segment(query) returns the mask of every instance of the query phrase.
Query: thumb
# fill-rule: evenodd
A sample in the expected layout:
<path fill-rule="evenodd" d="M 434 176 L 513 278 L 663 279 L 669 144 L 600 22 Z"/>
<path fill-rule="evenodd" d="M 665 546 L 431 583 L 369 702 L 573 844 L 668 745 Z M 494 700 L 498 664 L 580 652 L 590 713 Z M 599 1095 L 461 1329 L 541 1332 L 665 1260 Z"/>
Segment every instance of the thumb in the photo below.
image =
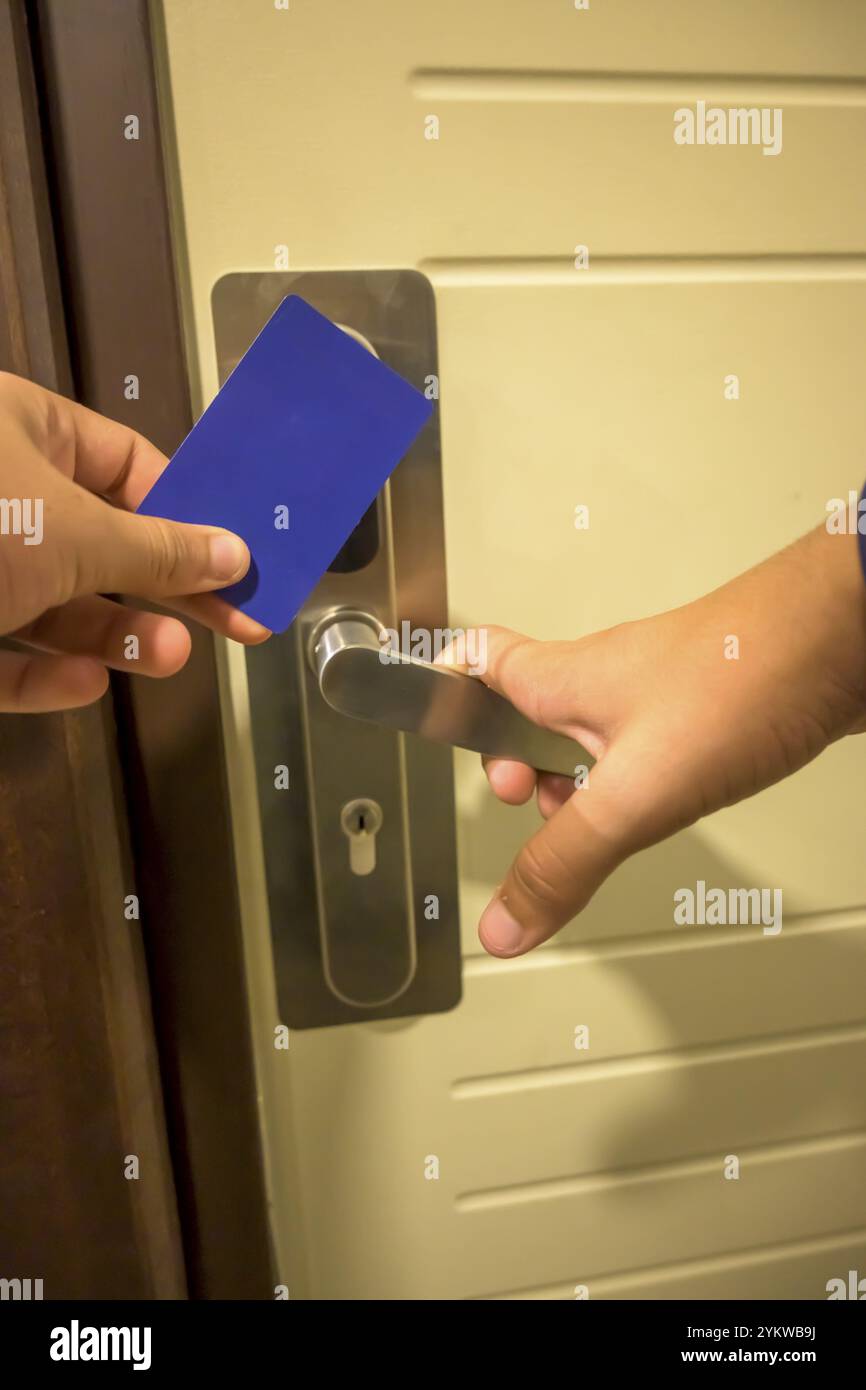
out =
<path fill-rule="evenodd" d="M 519 851 L 499 889 L 481 916 L 478 937 L 492 955 L 510 957 L 522 955 L 549 938 L 586 905 L 603 882 L 634 848 L 635 815 L 628 809 L 628 787 L 623 773 L 625 761 L 618 748 L 609 750 L 569 798 Z"/>
<path fill-rule="evenodd" d="M 213 591 L 242 579 L 250 565 L 250 552 L 241 537 L 221 528 L 194 525 L 129 513 L 97 502 L 78 518 L 80 523 L 67 538 L 76 551 L 74 596 L 96 592 L 122 592 L 154 600 Z"/>

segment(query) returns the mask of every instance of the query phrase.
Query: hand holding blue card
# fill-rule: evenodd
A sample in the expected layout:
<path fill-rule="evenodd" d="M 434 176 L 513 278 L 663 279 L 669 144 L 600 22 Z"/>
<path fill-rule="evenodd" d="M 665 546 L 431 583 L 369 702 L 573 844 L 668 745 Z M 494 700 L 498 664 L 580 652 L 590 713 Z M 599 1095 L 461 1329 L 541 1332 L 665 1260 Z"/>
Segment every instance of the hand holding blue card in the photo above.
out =
<path fill-rule="evenodd" d="M 252 556 L 250 571 L 241 582 L 219 592 L 221 597 L 276 632 L 287 628 L 430 415 L 431 401 L 297 295 L 283 300 L 139 506 L 138 512 L 184 522 L 217 525 L 234 531 L 246 541 Z"/>

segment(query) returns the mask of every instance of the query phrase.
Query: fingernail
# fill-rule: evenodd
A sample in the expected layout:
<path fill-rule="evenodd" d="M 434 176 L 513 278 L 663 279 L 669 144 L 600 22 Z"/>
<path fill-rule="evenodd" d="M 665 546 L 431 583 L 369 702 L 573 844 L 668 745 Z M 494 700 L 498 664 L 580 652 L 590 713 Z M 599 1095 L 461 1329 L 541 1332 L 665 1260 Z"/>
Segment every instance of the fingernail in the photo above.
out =
<path fill-rule="evenodd" d="M 245 566 L 247 559 L 247 548 L 241 539 L 228 533 L 220 533 L 212 536 L 209 546 L 210 573 L 213 578 L 230 580 Z"/>
<path fill-rule="evenodd" d="M 523 929 L 513 917 L 500 898 L 494 898 L 489 904 L 482 915 L 479 927 L 479 934 L 484 947 L 494 954 L 511 954 L 522 944 L 524 937 Z"/>

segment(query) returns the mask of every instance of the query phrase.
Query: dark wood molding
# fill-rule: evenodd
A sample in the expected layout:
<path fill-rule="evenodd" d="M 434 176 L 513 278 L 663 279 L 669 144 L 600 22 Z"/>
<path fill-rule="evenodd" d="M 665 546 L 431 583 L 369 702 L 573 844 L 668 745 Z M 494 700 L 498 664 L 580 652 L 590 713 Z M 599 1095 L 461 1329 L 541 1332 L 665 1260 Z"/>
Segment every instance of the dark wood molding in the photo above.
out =
<path fill-rule="evenodd" d="M 142 938 L 138 923 L 124 918 L 124 897 L 136 891 L 120 787 L 116 735 L 110 698 L 85 711 L 47 716 L 0 716 L 0 990 L 3 1129 L 0 1144 L 0 1276 L 43 1279 L 44 1298 L 183 1298 L 185 1277 Z M 71 374 L 42 150 L 39 116 L 23 0 L 0 0 L 0 368 L 25 375 L 52 389 L 70 391 Z M 138 1158 L 139 1179 L 125 1177 L 130 1154 Z"/>
<path fill-rule="evenodd" d="M 70 393 L 71 380 L 65 328 L 44 164 L 36 94 L 23 0 L 2 0 L 0 7 L 0 291 L 2 307 L 0 318 L 0 359 L 5 367 L 62 393 Z"/>
<path fill-rule="evenodd" d="M 271 1259 L 240 918 L 223 752 L 214 643 L 208 631 L 194 629 L 192 655 L 184 671 L 167 683 L 116 677 L 114 688 L 121 730 L 122 760 L 153 995 L 191 1295 L 210 1298 L 273 1298 Z M 35 0 L 34 11 L 63 283 L 78 395 L 89 405 L 134 427 L 171 454 L 192 424 L 173 254 L 147 0 Z M 140 399 L 128 402 L 123 387 L 128 372 L 140 378 Z M 133 114 L 139 121 L 139 139 L 124 139 L 124 119 Z"/>

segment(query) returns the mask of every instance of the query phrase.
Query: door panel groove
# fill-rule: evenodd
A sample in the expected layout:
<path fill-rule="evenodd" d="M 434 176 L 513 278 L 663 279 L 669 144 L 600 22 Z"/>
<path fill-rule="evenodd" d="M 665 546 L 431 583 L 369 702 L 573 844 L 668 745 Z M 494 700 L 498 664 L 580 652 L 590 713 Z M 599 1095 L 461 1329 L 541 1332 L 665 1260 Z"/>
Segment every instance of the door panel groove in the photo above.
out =
<path fill-rule="evenodd" d="M 829 1233 L 805 1240 L 772 1242 L 710 1257 L 643 1266 L 605 1274 L 600 1280 L 590 1279 L 593 1296 L 615 1296 L 617 1289 L 625 1283 L 632 1284 L 643 1278 L 653 1278 L 660 1281 L 713 1272 L 731 1272 L 775 1262 L 781 1257 L 810 1256 L 846 1249 L 858 1243 L 866 1244 L 866 1227 L 858 1227 Z M 574 1285 L 532 1286 L 516 1290 L 502 1291 L 476 1296 L 482 1299 L 496 1298 L 521 1300 L 539 1298 L 574 1299 Z"/>
<path fill-rule="evenodd" d="M 601 1060 L 524 1069 L 520 1071 L 459 1078 L 451 1083 L 451 1098 L 461 1101 L 571 1084 L 575 1082 L 667 1071 L 728 1061 L 739 1061 L 781 1053 L 790 1053 L 862 1041 L 866 1042 L 866 1019 L 857 1027 L 806 1030 L 752 1039 L 738 1038 L 736 1042 L 642 1052 L 629 1056 L 617 1056 Z"/>
<path fill-rule="evenodd" d="M 604 285 L 654 284 L 779 283 L 861 282 L 866 278 L 866 255 L 847 253 L 802 252 L 794 254 L 726 255 L 715 254 L 628 256 L 594 256 L 587 269 L 576 272 L 572 256 L 535 256 L 424 257 L 418 267 L 438 286 L 482 287 L 539 284 L 583 288 Z"/>
<path fill-rule="evenodd" d="M 461 102 L 556 102 L 677 105 L 703 99 L 717 105 L 773 102 L 790 106 L 866 107 L 866 80 L 855 78 L 738 74 L 548 71 L 524 68 L 505 71 L 453 67 L 441 69 L 417 69 L 410 74 L 410 89 L 416 99 Z"/>
<path fill-rule="evenodd" d="M 454 1206 L 459 1212 L 477 1212 L 541 1201 L 595 1194 L 611 1193 L 642 1184 L 650 1184 L 688 1177 L 719 1175 L 721 1157 L 717 1153 L 681 1161 L 669 1161 L 616 1171 L 609 1169 L 576 1177 L 561 1177 L 457 1194 Z M 765 1144 L 749 1149 L 741 1149 L 739 1156 L 753 1165 L 808 1156 L 837 1153 L 859 1148 L 866 1150 L 866 1128 L 827 1137 L 813 1135 L 801 1140 Z"/>
<path fill-rule="evenodd" d="M 504 963 L 481 953 L 473 954 L 464 953 L 464 970 L 467 977 L 500 977 L 504 980 L 519 973 L 543 969 L 629 959 L 634 960 L 661 955 L 756 945 L 765 938 L 748 935 L 757 929 L 753 927 L 712 927 L 709 932 L 705 927 L 650 934 L 639 938 L 625 936 L 592 943 L 581 941 L 545 946 L 532 955 Z M 866 930 L 866 919 L 857 909 L 855 915 L 840 922 L 836 913 L 822 913 L 805 915 L 797 920 L 786 920 L 777 943 L 808 938 L 825 933 L 838 933 Z"/>

